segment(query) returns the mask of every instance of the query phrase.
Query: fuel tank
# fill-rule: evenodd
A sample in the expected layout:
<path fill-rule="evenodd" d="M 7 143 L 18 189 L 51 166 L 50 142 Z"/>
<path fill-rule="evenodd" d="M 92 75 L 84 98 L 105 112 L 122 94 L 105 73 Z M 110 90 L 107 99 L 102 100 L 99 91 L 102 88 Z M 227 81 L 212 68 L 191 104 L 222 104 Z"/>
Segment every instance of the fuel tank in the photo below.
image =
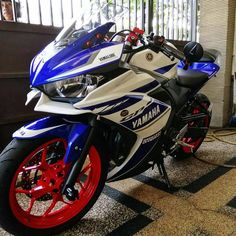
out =
<path fill-rule="evenodd" d="M 157 53 L 151 50 L 152 49 L 147 49 L 140 52 L 134 54 L 130 60 L 130 65 L 133 65 L 143 69 L 153 71 L 163 75 L 166 79 L 170 79 L 176 76 L 177 74 L 177 68 L 178 60 L 176 59 L 172 60 L 165 55 L 161 52 Z M 171 43 L 170 45 L 174 47 Z"/>

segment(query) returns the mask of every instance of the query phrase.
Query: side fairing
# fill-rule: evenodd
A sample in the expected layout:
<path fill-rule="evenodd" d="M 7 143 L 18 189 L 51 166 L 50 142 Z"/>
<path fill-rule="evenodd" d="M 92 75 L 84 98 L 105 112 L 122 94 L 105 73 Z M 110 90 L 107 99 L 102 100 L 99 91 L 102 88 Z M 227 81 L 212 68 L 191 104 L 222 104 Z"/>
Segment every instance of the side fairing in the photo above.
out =
<path fill-rule="evenodd" d="M 161 131 L 165 126 L 169 118 L 171 111 L 171 107 L 168 105 L 147 95 L 150 92 L 159 88 L 160 84 L 156 79 L 145 73 L 141 73 L 137 74 L 132 71 L 127 72 L 94 91 L 90 94 L 82 101 L 74 105 L 78 110 L 90 112 L 97 114 L 106 119 L 114 122 L 126 128 L 137 135 L 137 139 L 129 154 L 125 160 L 121 165 L 114 168 L 108 173 L 108 181 L 113 181 L 119 179 L 133 169 L 143 160 L 148 156 L 159 139 L 161 134 Z"/>
<path fill-rule="evenodd" d="M 90 94 L 82 101 L 74 105 L 74 107 L 82 111 L 86 111 L 94 113 L 125 127 L 135 133 L 140 137 L 145 138 L 158 132 L 164 127 L 168 119 L 171 110 L 170 106 L 150 97 L 146 94 L 156 89 L 160 86 L 159 82 L 149 75 L 144 73 L 137 74 L 132 71 L 129 71 L 124 74 L 109 82 L 103 86 L 97 89 Z"/>

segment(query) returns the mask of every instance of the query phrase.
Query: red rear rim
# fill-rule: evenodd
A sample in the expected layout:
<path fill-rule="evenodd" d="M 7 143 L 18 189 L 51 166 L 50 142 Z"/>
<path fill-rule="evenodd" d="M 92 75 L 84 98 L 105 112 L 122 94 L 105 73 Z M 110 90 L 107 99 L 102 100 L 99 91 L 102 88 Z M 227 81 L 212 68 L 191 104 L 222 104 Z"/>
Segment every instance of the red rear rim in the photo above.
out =
<path fill-rule="evenodd" d="M 205 137 L 204 135 L 204 137 L 196 138 L 189 137 L 185 137 L 181 140 L 184 142 L 193 146 L 193 152 L 194 152 L 198 149 Z M 189 127 L 209 127 L 209 116 L 205 116 L 201 121 L 194 121 L 189 123 L 188 126 Z M 192 151 L 190 147 L 185 147 L 183 146 L 181 147 L 184 152 L 188 154 L 192 153 Z M 195 107 L 192 112 L 192 114 L 197 114 L 201 112 L 201 108 L 199 107 Z M 206 109 L 208 108 L 207 104 L 202 104 Z"/>
<path fill-rule="evenodd" d="M 64 223 L 71 219 L 83 210 L 94 194 L 98 186 L 101 175 L 101 164 L 99 154 L 94 146 L 91 146 L 86 160 L 81 172 L 78 177 L 75 187 L 78 191 L 78 199 L 72 202 L 68 200 L 65 196 L 61 195 L 60 190 L 70 165 L 65 165 L 63 158 L 66 152 L 67 144 L 65 140 L 60 138 L 57 138 L 43 144 L 29 155 L 26 158 L 17 170 L 11 183 L 9 196 L 10 204 L 13 213 L 18 220 L 19 221 L 28 227 L 41 229 L 55 227 Z"/>

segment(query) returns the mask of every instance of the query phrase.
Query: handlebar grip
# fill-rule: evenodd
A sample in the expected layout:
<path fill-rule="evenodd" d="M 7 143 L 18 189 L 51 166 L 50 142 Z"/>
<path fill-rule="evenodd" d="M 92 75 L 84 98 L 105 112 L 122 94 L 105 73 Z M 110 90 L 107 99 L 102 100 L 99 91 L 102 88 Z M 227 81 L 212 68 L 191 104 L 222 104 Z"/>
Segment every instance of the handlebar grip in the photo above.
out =
<path fill-rule="evenodd" d="M 180 60 L 185 60 L 185 56 L 184 53 L 175 48 L 171 46 L 166 43 L 164 43 L 161 48 L 163 49 L 161 50 L 163 50 L 170 53 L 172 55 Z"/>
<path fill-rule="evenodd" d="M 153 43 L 151 43 L 151 47 L 156 49 L 156 51 L 162 51 L 166 56 L 170 57 L 172 56 L 179 59 L 180 60 L 184 60 L 185 58 L 185 57 L 184 53 L 167 44 L 164 36 L 157 36 L 157 35 L 153 37 Z"/>

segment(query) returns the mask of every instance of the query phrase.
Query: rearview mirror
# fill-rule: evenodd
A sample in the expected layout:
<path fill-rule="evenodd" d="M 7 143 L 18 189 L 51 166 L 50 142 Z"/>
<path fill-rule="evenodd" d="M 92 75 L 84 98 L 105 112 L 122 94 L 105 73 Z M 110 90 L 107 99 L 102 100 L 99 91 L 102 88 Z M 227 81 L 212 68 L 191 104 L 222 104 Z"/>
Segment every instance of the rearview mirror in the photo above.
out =
<path fill-rule="evenodd" d="M 194 42 L 190 42 L 186 44 L 183 51 L 185 56 L 187 60 L 191 62 L 195 62 L 199 61 L 202 57 L 204 52 L 203 48 L 200 43 Z"/>

